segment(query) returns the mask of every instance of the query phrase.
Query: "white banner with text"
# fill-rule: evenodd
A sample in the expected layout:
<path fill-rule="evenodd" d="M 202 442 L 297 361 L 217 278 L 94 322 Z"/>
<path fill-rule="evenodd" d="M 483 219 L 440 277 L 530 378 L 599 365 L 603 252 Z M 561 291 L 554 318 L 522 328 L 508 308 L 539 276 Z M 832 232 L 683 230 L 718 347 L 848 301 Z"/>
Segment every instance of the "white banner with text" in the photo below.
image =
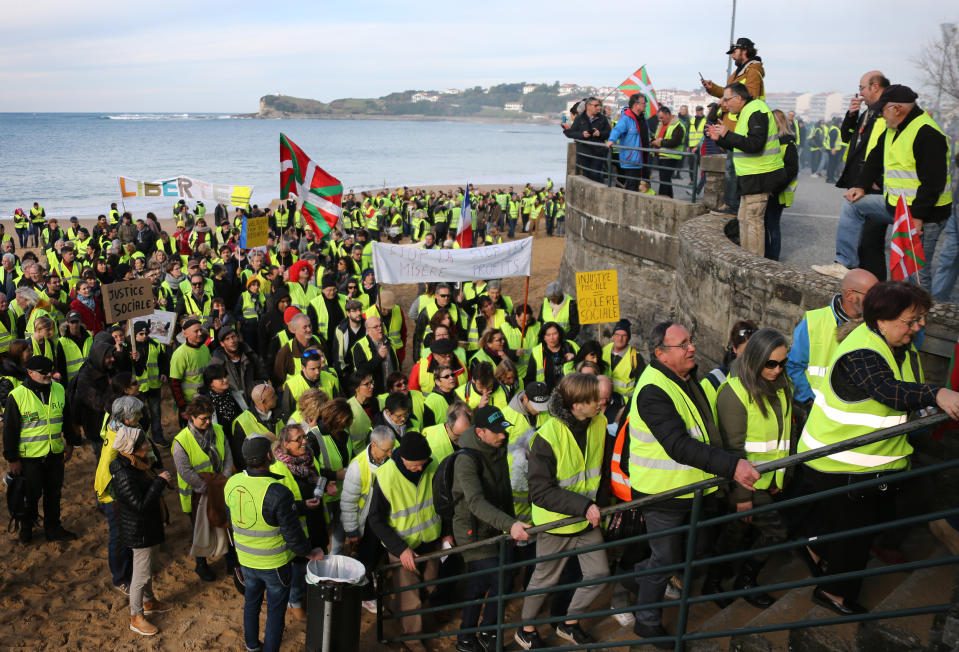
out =
<path fill-rule="evenodd" d="M 524 238 L 513 242 L 466 249 L 425 249 L 414 246 L 395 245 L 373 242 L 373 266 L 377 282 L 394 284 L 443 282 L 458 282 L 526 276 L 531 275 L 533 238 Z"/>

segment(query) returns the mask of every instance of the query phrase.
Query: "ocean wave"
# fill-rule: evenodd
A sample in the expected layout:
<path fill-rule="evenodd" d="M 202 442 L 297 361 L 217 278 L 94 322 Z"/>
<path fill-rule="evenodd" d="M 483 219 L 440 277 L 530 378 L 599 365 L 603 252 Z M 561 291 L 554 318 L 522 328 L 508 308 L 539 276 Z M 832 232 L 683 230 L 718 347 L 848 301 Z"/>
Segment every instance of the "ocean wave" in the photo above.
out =
<path fill-rule="evenodd" d="M 129 114 L 105 115 L 101 118 L 112 120 L 190 120 L 213 119 L 232 119 L 236 116 L 229 114 L 191 114 L 187 113 L 177 114 L 153 114 L 133 113 Z"/>

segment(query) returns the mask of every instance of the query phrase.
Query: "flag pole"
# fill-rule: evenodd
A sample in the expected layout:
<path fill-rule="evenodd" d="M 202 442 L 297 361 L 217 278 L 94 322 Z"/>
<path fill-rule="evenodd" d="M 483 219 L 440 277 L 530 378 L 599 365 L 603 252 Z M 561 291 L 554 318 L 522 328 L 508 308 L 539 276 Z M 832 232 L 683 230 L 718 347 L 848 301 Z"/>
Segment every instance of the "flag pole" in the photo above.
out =
<path fill-rule="evenodd" d="M 530 279 L 529 274 L 526 278 L 524 300 L 524 315 L 528 309 L 528 298 Z M 525 334 L 528 323 L 528 317 L 524 323 L 521 335 L 521 340 L 520 344 L 522 345 L 525 338 Z"/>

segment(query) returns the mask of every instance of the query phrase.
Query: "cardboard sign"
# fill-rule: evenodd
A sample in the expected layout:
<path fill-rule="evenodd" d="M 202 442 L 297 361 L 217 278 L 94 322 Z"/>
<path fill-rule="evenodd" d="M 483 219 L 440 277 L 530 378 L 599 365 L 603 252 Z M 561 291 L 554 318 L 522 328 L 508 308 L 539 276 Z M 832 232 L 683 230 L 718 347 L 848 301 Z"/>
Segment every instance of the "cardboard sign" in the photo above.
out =
<path fill-rule="evenodd" d="M 107 323 L 115 323 L 134 317 L 152 314 L 155 309 L 155 301 L 152 290 L 152 282 L 145 278 L 128 281 L 117 282 L 103 285 L 102 290 L 103 304 Z"/>
<path fill-rule="evenodd" d="M 268 242 L 269 226 L 269 218 L 264 216 L 263 217 L 249 218 L 246 221 L 246 239 L 245 248 L 252 248 L 266 246 Z"/>
<path fill-rule="evenodd" d="M 600 270 L 602 271 L 582 272 L 576 274 L 577 303 L 580 323 L 587 324 L 615 322 L 620 319 L 617 270 Z"/>
<path fill-rule="evenodd" d="M 139 322 L 145 322 L 149 324 L 149 336 L 160 344 L 169 345 L 172 341 L 175 328 L 176 318 L 176 313 L 167 311 L 158 310 L 147 315 L 135 317 L 130 321 L 131 329 Z"/>

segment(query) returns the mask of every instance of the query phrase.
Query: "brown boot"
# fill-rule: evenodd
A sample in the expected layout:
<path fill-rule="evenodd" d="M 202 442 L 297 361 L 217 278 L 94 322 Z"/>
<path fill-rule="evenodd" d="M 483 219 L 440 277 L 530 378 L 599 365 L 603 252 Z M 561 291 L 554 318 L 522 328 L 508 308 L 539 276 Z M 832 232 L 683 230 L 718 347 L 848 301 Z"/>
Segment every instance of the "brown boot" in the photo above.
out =
<path fill-rule="evenodd" d="M 145 599 L 142 604 L 144 616 L 154 614 L 165 613 L 173 609 L 173 605 L 169 604 L 157 599 L 150 601 Z"/>
<path fill-rule="evenodd" d="M 305 609 L 302 607 L 293 607 L 289 607 L 289 608 L 295 620 L 302 622 L 307 621 L 307 615 Z"/>
<path fill-rule="evenodd" d="M 138 614 L 131 617 L 130 628 L 133 631 L 144 636 L 153 636 L 158 632 L 158 628 L 146 620 L 145 616 L 142 614 Z"/>

